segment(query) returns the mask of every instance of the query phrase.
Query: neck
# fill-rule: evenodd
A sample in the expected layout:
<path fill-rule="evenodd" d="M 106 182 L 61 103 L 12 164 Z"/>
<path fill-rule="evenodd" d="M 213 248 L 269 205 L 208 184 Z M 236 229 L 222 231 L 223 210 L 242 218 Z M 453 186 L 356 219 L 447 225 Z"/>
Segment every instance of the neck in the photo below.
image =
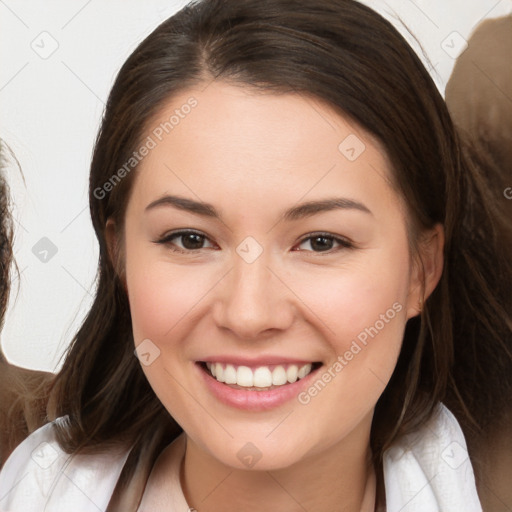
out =
<path fill-rule="evenodd" d="M 181 478 L 183 490 L 188 504 L 199 512 L 211 512 L 221 510 L 225 512 L 260 512 L 264 510 L 285 510 L 291 512 L 303 512 L 307 510 L 316 510 L 346 512 L 373 512 L 375 505 L 375 474 L 371 460 L 371 453 L 369 447 L 369 428 L 366 436 L 361 436 L 360 425 L 357 430 L 328 450 L 312 455 L 285 468 L 270 471 L 240 470 L 228 467 L 209 455 L 188 438 Z"/>

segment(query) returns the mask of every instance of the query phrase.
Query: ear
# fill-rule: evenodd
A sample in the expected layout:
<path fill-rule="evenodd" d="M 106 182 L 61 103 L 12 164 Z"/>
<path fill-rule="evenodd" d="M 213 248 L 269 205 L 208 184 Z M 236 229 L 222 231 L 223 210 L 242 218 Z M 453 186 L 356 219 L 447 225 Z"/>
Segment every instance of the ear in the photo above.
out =
<path fill-rule="evenodd" d="M 433 228 L 422 234 L 418 246 L 419 254 L 413 258 L 414 262 L 412 269 L 407 308 L 407 317 L 408 319 L 421 313 L 424 303 L 436 287 L 441 277 L 444 263 L 444 256 L 443 256 L 445 240 L 444 233 L 444 227 L 440 224 L 436 224 Z"/>

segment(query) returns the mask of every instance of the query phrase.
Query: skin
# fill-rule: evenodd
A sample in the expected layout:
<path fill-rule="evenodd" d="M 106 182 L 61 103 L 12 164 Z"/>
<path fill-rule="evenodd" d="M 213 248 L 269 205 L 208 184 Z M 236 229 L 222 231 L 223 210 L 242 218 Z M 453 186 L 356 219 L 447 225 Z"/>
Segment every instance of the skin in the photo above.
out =
<path fill-rule="evenodd" d="M 117 239 L 113 220 L 106 225 L 112 252 L 124 252 L 126 286 L 130 303 L 135 344 L 150 338 L 161 354 L 143 370 L 162 404 L 184 429 L 187 442 L 180 480 L 188 503 L 199 511 L 235 511 L 287 510 L 360 511 L 367 482 L 372 482 L 369 441 L 373 410 L 396 365 L 406 320 L 419 313 L 422 273 L 409 252 L 406 227 L 406 210 L 402 200 L 390 184 L 391 171 L 381 145 L 357 125 L 320 101 L 300 95 L 258 94 L 246 86 L 234 86 L 220 81 L 185 91 L 168 101 L 148 130 L 167 118 L 193 95 L 199 104 L 146 156 L 139 166 L 127 208 L 122 239 Z M 294 399 L 269 411 L 243 411 L 218 402 L 199 378 L 196 362 L 222 353 L 250 358 L 279 355 L 324 363 L 322 374 L 364 329 L 371 326 L 396 303 L 403 307 L 307 406 Z M 422 246 L 426 298 L 436 286 L 442 271 L 443 229 L 440 225 L 425 234 Z M 298 220 L 282 220 L 283 211 L 302 203 L 335 197 L 349 198 L 364 204 L 372 213 L 351 209 L 326 210 Z M 143 504 L 148 510 L 165 510 L 167 499 L 164 481 L 168 464 L 164 450 L 150 478 Z M 167 205 L 146 209 L 148 205 L 167 194 L 210 203 L 220 212 L 221 221 Z M 207 237 L 201 249 L 182 253 L 183 237 L 162 244 L 154 243 L 171 231 L 188 228 L 202 232 Z M 319 230 L 351 241 L 352 249 L 329 240 L 333 247 L 324 253 L 305 237 Z M 352 163 L 338 149 L 339 143 L 353 133 L 366 145 L 364 152 Z M 253 263 L 246 263 L 235 250 L 247 236 L 253 237 L 264 251 Z M 261 453 L 261 459 L 249 471 L 236 455 L 249 440 Z M 374 488 L 368 484 L 370 499 Z"/>

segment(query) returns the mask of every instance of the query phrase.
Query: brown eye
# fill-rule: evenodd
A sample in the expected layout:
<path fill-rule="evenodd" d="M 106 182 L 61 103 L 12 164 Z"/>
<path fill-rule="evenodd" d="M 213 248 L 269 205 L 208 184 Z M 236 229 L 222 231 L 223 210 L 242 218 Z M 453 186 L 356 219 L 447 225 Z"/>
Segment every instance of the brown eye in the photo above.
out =
<path fill-rule="evenodd" d="M 199 235 L 194 233 L 190 233 L 185 235 L 180 235 L 182 242 L 182 246 L 186 249 L 192 250 L 195 249 L 199 249 L 203 246 L 205 239 L 204 235 Z"/>
<path fill-rule="evenodd" d="M 207 248 L 213 248 L 214 246 L 210 241 L 206 235 L 192 231 L 180 231 L 168 234 L 156 241 L 156 243 L 166 245 L 172 250 L 180 252 L 196 251 Z"/>
<path fill-rule="evenodd" d="M 322 236 L 318 236 L 318 237 L 311 238 L 310 242 L 311 246 L 314 251 L 324 251 L 332 249 L 332 248 L 334 244 L 334 240 L 335 239 Z"/>
<path fill-rule="evenodd" d="M 321 234 L 314 234 L 302 240 L 298 247 L 301 250 L 320 253 L 345 248 L 352 248 L 353 246 L 349 241 L 329 234 L 319 233 Z"/>

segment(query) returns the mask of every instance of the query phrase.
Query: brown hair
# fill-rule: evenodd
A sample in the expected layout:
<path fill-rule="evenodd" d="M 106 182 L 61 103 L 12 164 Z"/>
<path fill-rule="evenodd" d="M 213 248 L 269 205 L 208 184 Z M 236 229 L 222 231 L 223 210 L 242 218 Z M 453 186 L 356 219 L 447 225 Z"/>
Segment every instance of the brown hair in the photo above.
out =
<path fill-rule="evenodd" d="M 0 329 L 3 325 L 4 317 L 7 306 L 10 288 L 10 271 L 13 258 L 13 251 L 12 247 L 13 241 L 13 231 L 11 214 L 10 209 L 10 198 L 8 185 L 4 175 L 4 167 L 6 156 L 5 154 L 6 148 L 4 141 L 0 140 Z"/>
<path fill-rule="evenodd" d="M 53 417 L 68 415 L 66 427 L 56 427 L 60 445 L 70 453 L 82 448 L 99 449 L 113 443 L 125 443 L 131 450 L 108 510 L 136 510 L 151 467 L 160 450 L 181 431 L 150 387 L 135 356 L 128 299 L 114 264 L 109 260 L 104 228 L 109 217 L 122 224 L 135 169 L 102 198 L 95 192 L 123 166 L 143 138 L 149 121 L 172 96 L 194 84 L 218 79 L 274 93 L 296 93 L 316 96 L 381 140 L 392 165 L 395 184 L 408 205 L 412 254 L 421 231 L 442 222 L 445 229 L 445 264 L 440 283 L 425 303 L 421 316 L 408 321 L 397 367 L 375 410 L 371 440 L 376 462 L 395 438 L 424 424 L 440 401 L 448 403 L 465 428 L 485 428 L 505 402 L 512 385 L 508 376 L 511 360 L 505 341 L 510 341 L 510 261 L 500 244 L 499 235 L 512 237 L 477 168 L 465 155 L 439 92 L 417 56 L 390 23 L 370 9 L 352 0 L 206 0 L 192 3 L 163 23 L 139 45 L 122 67 L 112 88 L 96 143 L 90 174 L 90 210 L 100 249 L 99 276 L 95 302 L 71 345 L 53 391 Z"/>
<path fill-rule="evenodd" d="M 53 376 L 49 373 L 25 369 L 10 364 L 5 357 L 3 351 L 0 346 L 0 467 L 19 443 L 28 435 L 46 422 L 46 405 L 48 393 L 49 383 Z M 11 211 L 11 204 L 8 184 L 4 174 L 8 162 L 12 159 L 17 164 L 17 160 L 10 149 L 4 141 L 0 139 L 0 328 L 2 327 L 9 297 L 11 284 L 10 273 L 12 267 L 18 270 L 13 259 L 13 240 L 14 234 Z"/>

